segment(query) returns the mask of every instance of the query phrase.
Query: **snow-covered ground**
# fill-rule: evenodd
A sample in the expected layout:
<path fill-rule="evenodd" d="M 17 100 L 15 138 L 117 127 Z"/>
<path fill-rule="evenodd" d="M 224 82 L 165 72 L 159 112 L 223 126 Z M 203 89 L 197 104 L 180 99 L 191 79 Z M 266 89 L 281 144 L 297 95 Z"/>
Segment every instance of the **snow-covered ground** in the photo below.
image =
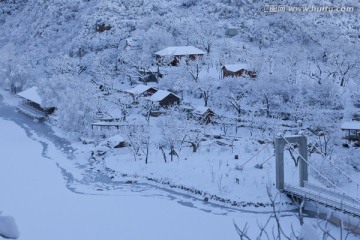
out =
<path fill-rule="evenodd" d="M 232 223 L 232 218 L 222 214 L 209 214 L 204 211 L 183 206 L 174 201 L 158 198 L 147 198 L 139 196 L 133 196 L 119 192 L 117 196 L 95 195 L 86 195 L 73 193 L 67 189 L 65 180 L 56 164 L 62 160 L 62 155 L 53 156 L 56 161 L 42 157 L 42 145 L 29 138 L 21 128 L 10 121 L 0 120 L 1 135 L 0 139 L 1 151 L 0 186 L 1 192 L 0 205 L 4 213 L 12 215 L 16 219 L 20 232 L 20 239 L 151 239 L 192 239 L 196 238 L 213 239 L 237 239 Z"/>
<path fill-rule="evenodd" d="M 250 227 L 248 233 L 254 237 L 258 235 L 257 220 L 263 225 L 271 214 L 271 208 L 241 208 L 222 205 L 212 200 L 205 202 L 201 198 L 172 190 L 168 188 L 154 185 L 140 181 L 136 184 L 125 184 L 124 181 L 111 179 L 97 172 L 96 164 L 93 172 L 89 171 L 87 155 L 89 146 L 83 146 L 75 144 L 73 148 L 64 140 L 56 136 L 46 124 L 33 122 L 30 118 L 19 113 L 14 112 L 14 108 L 1 103 L 0 133 L 0 147 L 2 156 L 0 160 L 0 209 L 7 215 L 14 216 L 20 232 L 20 239 L 177 239 L 239 239 L 233 225 L 234 220 L 241 229 L 247 222 Z M 298 233 L 300 229 L 299 222 L 292 211 L 280 206 L 281 214 L 281 221 L 286 231 L 290 232 L 292 224 Z M 312 225 L 316 225 L 316 219 L 305 218 L 306 229 L 313 229 Z M 275 224 L 272 220 L 268 227 L 269 233 Z M 336 234 L 338 230 L 332 229 Z"/>

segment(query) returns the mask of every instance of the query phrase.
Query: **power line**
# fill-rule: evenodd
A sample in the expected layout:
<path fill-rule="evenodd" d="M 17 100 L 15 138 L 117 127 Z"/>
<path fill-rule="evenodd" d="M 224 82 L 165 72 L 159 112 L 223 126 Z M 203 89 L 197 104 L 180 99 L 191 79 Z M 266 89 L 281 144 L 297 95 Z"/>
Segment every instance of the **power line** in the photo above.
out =
<path fill-rule="evenodd" d="M 335 167 L 347 177 L 348 179 L 357 184 L 357 186 L 360 186 L 360 183 L 359 183 L 353 179 L 348 175 L 347 174 L 345 171 L 338 166 L 327 156 L 315 145 L 313 145 L 316 150 L 321 154 L 323 158 L 327 159 L 330 163 L 331 164 Z"/>
<path fill-rule="evenodd" d="M 259 150 L 249 159 L 243 164 L 242 164 L 240 168 L 242 168 L 251 160 L 262 151 L 267 147 L 269 143 L 267 143 L 263 148 Z"/>

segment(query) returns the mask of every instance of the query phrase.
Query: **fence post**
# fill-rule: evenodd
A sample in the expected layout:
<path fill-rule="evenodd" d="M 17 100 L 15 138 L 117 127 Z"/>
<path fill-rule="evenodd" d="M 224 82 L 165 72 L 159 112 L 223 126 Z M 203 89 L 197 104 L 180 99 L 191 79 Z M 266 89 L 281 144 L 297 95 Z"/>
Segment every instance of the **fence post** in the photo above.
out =
<path fill-rule="evenodd" d="M 284 139 L 281 137 L 276 137 L 275 140 L 275 144 L 276 164 L 276 188 L 279 190 L 283 190 L 284 188 L 284 144 L 285 146 Z"/>

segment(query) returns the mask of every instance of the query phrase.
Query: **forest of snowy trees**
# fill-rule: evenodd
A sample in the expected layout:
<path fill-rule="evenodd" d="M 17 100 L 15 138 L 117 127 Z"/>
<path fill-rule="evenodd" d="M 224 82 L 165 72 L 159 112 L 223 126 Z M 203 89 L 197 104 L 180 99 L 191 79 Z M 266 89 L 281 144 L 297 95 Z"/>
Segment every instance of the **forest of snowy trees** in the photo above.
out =
<path fill-rule="evenodd" d="M 76 137 L 94 134 L 90 125 L 98 111 L 110 114 L 116 109 L 119 114 L 115 116 L 126 124 L 133 123 L 135 117 L 142 129 L 140 138 L 142 143 L 135 151 L 142 151 L 147 157 L 149 144 L 166 147 L 176 152 L 179 142 L 169 137 L 176 135 L 196 151 L 209 127 L 187 118 L 183 112 L 172 108 L 166 110 L 162 120 L 164 124 L 152 124 L 144 115 L 154 107 L 142 102 L 135 104 L 120 92 L 138 83 L 142 73 L 139 69 L 150 71 L 156 67 L 155 52 L 169 46 L 193 45 L 206 52 L 206 56 L 189 63 L 184 61 L 177 67 L 163 69 L 167 73 L 155 83 L 155 87 L 173 92 L 181 97 L 181 105 L 200 105 L 210 107 L 216 114 L 215 127 L 226 136 L 232 136 L 241 127 L 253 128 L 254 136 L 261 140 L 271 140 L 274 134 L 287 130 L 295 133 L 304 132 L 313 138 L 318 147 L 323 141 L 329 143 L 328 149 L 322 149 L 325 154 L 332 154 L 331 147 L 341 145 L 340 125 L 343 121 L 357 118 L 360 104 L 359 59 L 359 21 L 356 13 L 266 13 L 261 11 L 263 5 L 272 1 L 212 1 L 204 0 L 150 1 L 146 0 L 126 1 L 104 1 L 84 0 L 40 1 L 36 0 L 18 1 L 5 0 L 0 2 L 1 19 L 0 38 L 0 85 L 14 93 L 36 85 L 47 104 L 57 107 L 51 122 Z M 244 77 L 221 79 L 221 69 L 224 64 L 240 63 L 247 63 L 258 75 L 255 79 Z M 226 32 L 232 26 L 239 32 L 235 37 L 227 36 Z M 162 135 L 161 139 L 149 139 L 154 128 Z M 347 5 L 342 1 L 330 1 L 334 5 Z M 302 5 L 304 1 L 293 1 L 291 5 Z M 135 136 L 128 134 L 129 139 Z"/>
<path fill-rule="evenodd" d="M 103 171 L 113 179 L 116 171 L 107 166 L 119 167 L 130 172 L 122 175 L 139 177 L 139 172 L 152 181 L 169 185 L 178 180 L 173 186 L 186 186 L 194 175 L 198 179 L 189 183 L 194 193 L 199 185 L 209 192 L 230 198 L 239 196 L 238 192 L 267 185 L 265 177 L 275 166 L 269 164 L 267 172 L 253 172 L 255 168 L 245 171 L 244 166 L 262 149 L 268 149 L 256 170 L 261 169 L 266 162 L 273 157 L 273 137 L 279 134 L 303 134 L 308 138 L 309 162 L 320 171 L 309 171 L 312 178 L 327 186 L 352 184 L 348 175 L 341 177 L 332 164 L 337 164 L 345 174 L 359 173 L 359 141 L 349 142 L 342 138 L 341 124 L 346 121 L 360 121 L 360 28 L 359 17 L 360 1 L 321 0 L 325 6 L 352 6 L 353 12 L 264 12 L 264 5 L 274 5 L 274 1 L 246 0 L 30 0 L 0 0 L 0 88 L 14 95 L 33 86 L 37 87 L 45 105 L 57 107 L 55 111 L 48 119 L 49 124 L 58 128 L 72 140 L 94 144 L 87 157 L 92 170 Z M 180 58 L 177 66 L 160 65 L 154 53 L 169 46 L 193 46 L 205 52 L 204 56 L 192 59 Z M 156 89 L 169 91 L 180 99 L 180 103 L 165 108 L 143 96 L 129 95 L 129 89 L 143 83 Z M 225 64 L 245 64 L 257 76 L 223 77 L 222 69 Z M 94 127 L 93 123 L 99 120 L 99 116 L 105 116 L 118 124 L 109 129 Z M 280 1 L 283 6 L 316 6 L 319 1 Z M 211 109 L 211 120 L 188 113 L 190 109 Z M 264 196 L 252 189 L 247 197 L 252 201 L 266 202 Z M 298 156 L 294 150 L 297 146 L 289 145 L 285 150 L 297 166 Z M 114 153 L 112 141 L 125 141 L 126 148 Z M 183 176 L 172 174 L 180 167 L 168 163 L 182 160 Z M 234 222 L 237 233 L 245 239 L 247 228 L 242 229 Z M 274 210 L 275 221 L 279 220 L 275 208 L 274 199 L 267 188 Z M 156 76 L 156 82 L 143 81 L 150 75 Z M 167 168 L 151 171 L 159 162 Z M 128 162 L 142 164 L 129 166 Z M 172 61 L 172 56 L 163 60 Z"/>

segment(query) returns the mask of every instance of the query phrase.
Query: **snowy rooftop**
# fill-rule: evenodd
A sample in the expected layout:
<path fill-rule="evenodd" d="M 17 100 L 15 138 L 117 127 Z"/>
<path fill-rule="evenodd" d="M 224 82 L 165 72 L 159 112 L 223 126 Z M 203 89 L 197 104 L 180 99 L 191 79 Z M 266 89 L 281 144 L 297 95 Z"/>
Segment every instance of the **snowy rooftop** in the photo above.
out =
<path fill-rule="evenodd" d="M 175 56 L 192 55 L 201 55 L 205 54 L 205 52 L 195 47 L 191 46 L 176 46 L 172 47 L 168 47 L 156 52 L 155 55 L 164 56 Z"/>
<path fill-rule="evenodd" d="M 197 106 L 196 108 L 195 106 L 194 113 L 198 114 L 202 114 L 201 115 L 206 113 L 207 111 L 211 111 L 211 109 L 207 107 L 203 106 Z"/>
<path fill-rule="evenodd" d="M 341 129 L 346 130 L 360 130 L 360 122 L 355 121 L 352 121 L 348 122 L 344 122 L 341 127 Z"/>
<path fill-rule="evenodd" d="M 120 143 L 125 142 L 125 140 L 122 136 L 118 135 L 116 135 L 114 136 L 109 138 L 104 141 L 103 141 L 98 145 L 102 146 L 100 145 L 104 146 L 109 145 L 111 147 L 116 147 Z"/>
<path fill-rule="evenodd" d="M 141 84 L 138 85 L 131 89 L 125 91 L 127 92 L 134 95 L 138 95 L 143 93 L 147 91 L 152 88 L 153 88 L 153 87 Z"/>
<path fill-rule="evenodd" d="M 175 97 L 176 95 L 168 91 L 163 90 L 159 90 L 149 98 L 151 99 L 149 100 L 156 102 L 160 101 L 167 97 L 168 95 L 173 94 Z"/>
<path fill-rule="evenodd" d="M 30 88 L 17 94 L 19 96 L 26 99 L 38 104 L 41 106 L 42 106 L 42 99 L 39 95 L 37 90 L 39 89 L 37 87 L 33 87 L 31 88 Z"/>
<path fill-rule="evenodd" d="M 122 136 L 118 135 L 116 135 L 107 139 L 109 140 L 107 141 L 111 141 L 119 143 L 120 142 L 124 142 L 125 140 Z"/>
<path fill-rule="evenodd" d="M 249 65 L 245 63 L 239 63 L 237 64 L 230 64 L 224 65 L 225 68 L 230 71 L 235 72 L 236 72 L 243 69 L 249 69 Z"/>

